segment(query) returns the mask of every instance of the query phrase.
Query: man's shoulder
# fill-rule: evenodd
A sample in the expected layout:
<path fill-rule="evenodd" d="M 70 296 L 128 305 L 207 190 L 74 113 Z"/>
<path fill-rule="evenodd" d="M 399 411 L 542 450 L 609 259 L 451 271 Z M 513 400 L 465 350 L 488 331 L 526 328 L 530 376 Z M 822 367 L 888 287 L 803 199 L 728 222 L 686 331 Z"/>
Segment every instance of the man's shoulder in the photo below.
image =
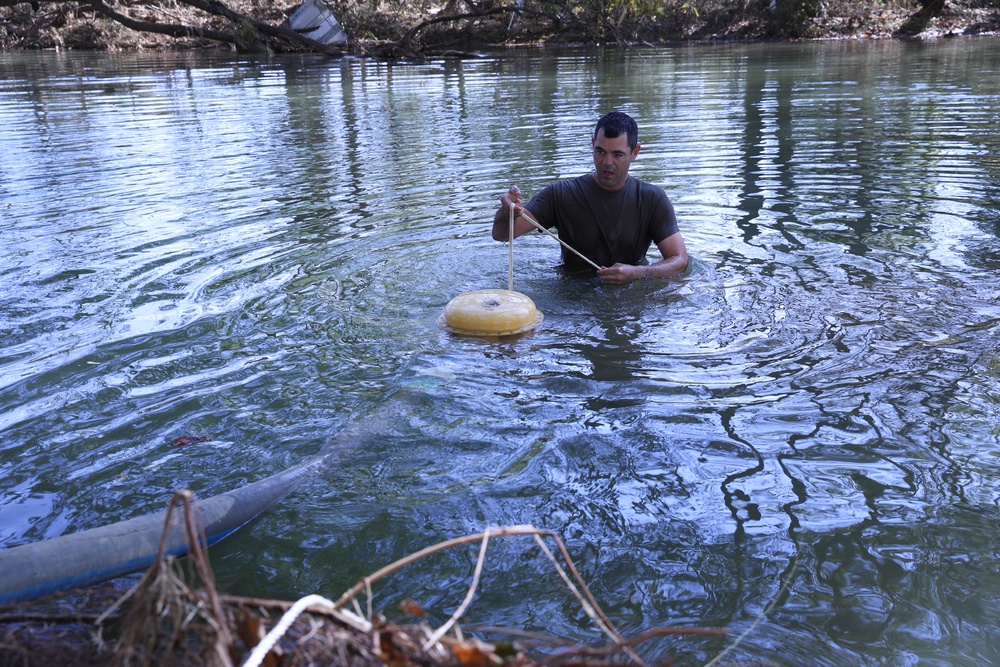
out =
<path fill-rule="evenodd" d="M 630 179 L 635 181 L 635 190 L 644 201 L 661 201 L 670 202 L 669 197 L 664 189 L 660 186 L 631 176 Z"/>
<path fill-rule="evenodd" d="M 594 185 L 593 174 L 588 173 L 573 177 L 561 179 L 552 184 L 562 189 L 577 189 L 588 188 Z"/>
<path fill-rule="evenodd" d="M 593 177 L 589 174 L 578 176 L 559 179 L 548 184 L 539 194 L 560 198 L 570 193 L 579 193 L 584 192 L 591 188 L 593 181 Z"/>
<path fill-rule="evenodd" d="M 660 186 L 650 182 L 646 181 L 634 176 L 630 176 L 630 180 L 634 182 L 634 187 L 643 192 L 651 192 L 661 194 L 659 193 L 665 194 L 665 190 Z"/>

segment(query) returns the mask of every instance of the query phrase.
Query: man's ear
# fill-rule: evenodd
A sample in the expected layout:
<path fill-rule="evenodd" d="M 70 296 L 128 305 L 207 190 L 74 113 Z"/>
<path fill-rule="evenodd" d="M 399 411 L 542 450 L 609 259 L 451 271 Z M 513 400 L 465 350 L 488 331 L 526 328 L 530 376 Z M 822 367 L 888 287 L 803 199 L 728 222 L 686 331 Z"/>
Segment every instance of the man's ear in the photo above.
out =
<path fill-rule="evenodd" d="M 638 155 L 640 151 L 642 145 L 637 143 L 636 147 L 633 150 L 632 154 L 632 158 L 635 159 Z"/>

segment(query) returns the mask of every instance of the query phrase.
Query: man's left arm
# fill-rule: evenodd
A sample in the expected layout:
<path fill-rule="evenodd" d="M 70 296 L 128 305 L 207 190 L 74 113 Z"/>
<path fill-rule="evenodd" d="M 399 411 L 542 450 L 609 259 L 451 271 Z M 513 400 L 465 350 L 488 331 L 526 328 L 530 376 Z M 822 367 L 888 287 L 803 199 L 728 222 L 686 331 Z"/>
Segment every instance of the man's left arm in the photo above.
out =
<path fill-rule="evenodd" d="M 657 247 L 663 256 L 662 260 L 646 265 L 631 265 L 619 263 L 607 268 L 599 269 L 598 274 L 604 283 L 611 284 L 625 284 L 641 278 L 664 278 L 682 273 L 686 270 L 689 262 L 685 244 L 679 231 L 657 243 Z"/>

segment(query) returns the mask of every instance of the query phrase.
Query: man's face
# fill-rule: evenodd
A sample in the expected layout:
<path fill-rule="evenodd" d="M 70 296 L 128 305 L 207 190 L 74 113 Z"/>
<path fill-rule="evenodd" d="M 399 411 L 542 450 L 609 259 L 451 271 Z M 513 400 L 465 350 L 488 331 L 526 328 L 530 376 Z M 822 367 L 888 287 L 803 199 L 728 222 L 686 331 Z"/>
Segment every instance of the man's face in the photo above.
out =
<path fill-rule="evenodd" d="M 616 190 L 621 189 L 627 179 L 629 166 L 639 153 L 640 145 L 631 150 L 628 144 L 627 135 L 623 133 L 614 138 L 609 138 L 604 135 L 604 129 L 601 127 L 593 141 L 595 172 L 595 180 L 600 187 L 610 190 Z"/>

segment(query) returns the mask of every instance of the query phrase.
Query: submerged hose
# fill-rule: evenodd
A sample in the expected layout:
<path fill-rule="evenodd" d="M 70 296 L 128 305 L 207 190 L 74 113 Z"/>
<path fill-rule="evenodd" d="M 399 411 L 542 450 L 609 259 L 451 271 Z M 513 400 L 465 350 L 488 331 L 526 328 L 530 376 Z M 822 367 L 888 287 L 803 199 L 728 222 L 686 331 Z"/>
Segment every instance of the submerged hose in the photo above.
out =
<path fill-rule="evenodd" d="M 158 555 L 167 514 L 165 510 L 117 523 L 41 541 L 0 550 L 0 604 L 11 604 L 33 600 L 62 591 L 86 586 L 148 568 Z M 301 482 L 317 473 L 326 462 L 330 452 L 328 444 L 321 453 L 300 464 L 272 476 L 229 492 L 199 501 L 205 533 L 209 545 L 219 541 L 257 517 L 291 491 Z M 165 539 L 164 553 L 177 556 L 186 555 L 188 547 L 180 513 L 175 513 Z"/>

